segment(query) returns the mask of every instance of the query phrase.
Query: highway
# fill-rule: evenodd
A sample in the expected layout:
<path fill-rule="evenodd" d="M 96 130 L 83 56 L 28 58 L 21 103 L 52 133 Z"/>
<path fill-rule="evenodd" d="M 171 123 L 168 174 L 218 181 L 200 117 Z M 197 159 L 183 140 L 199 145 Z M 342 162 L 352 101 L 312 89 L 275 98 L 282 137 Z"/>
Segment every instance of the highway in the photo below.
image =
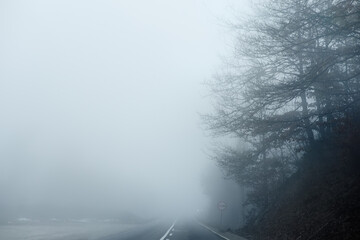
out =
<path fill-rule="evenodd" d="M 194 220 L 178 220 L 173 222 L 169 221 L 159 221 L 152 223 L 147 224 L 142 226 L 133 228 L 120 232 L 117 234 L 110 235 L 98 240 L 223 240 L 225 239 L 219 236 L 202 226 Z"/>

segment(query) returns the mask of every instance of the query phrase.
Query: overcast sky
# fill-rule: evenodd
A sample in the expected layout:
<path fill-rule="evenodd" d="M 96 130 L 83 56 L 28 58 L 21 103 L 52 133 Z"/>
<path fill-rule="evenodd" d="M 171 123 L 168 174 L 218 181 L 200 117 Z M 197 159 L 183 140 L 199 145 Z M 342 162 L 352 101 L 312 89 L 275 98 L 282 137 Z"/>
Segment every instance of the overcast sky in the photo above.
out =
<path fill-rule="evenodd" d="M 209 141 L 201 130 L 201 122 L 198 114 L 210 108 L 202 82 L 213 74 L 221 64 L 221 55 L 227 55 L 229 41 L 228 31 L 220 20 L 232 17 L 235 8 L 239 12 L 246 8 L 245 1 L 226 0 L 98 0 L 30 0 L 1 0 L 0 5 L 0 185 L 1 196 L 0 204 L 79 206 L 110 206 L 116 208 L 144 209 L 161 207 L 165 209 L 175 206 L 201 206 L 206 199 L 202 194 L 200 179 L 209 161 L 204 151 Z"/>

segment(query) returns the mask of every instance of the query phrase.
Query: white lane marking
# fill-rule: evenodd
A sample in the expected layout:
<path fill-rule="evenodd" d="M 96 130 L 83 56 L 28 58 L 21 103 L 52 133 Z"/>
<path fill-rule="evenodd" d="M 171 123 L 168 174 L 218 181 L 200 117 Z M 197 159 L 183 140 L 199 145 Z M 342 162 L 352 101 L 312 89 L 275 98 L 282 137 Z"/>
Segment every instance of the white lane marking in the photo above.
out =
<path fill-rule="evenodd" d="M 172 236 L 174 234 L 170 233 L 169 236 Z"/>
<path fill-rule="evenodd" d="M 174 222 L 165 234 L 160 240 L 164 240 L 174 226 L 177 220 L 174 221 Z M 166 240 L 168 240 L 167 238 Z"/>
<path fill-rule="evenodd" d="M 203 224 L 199 222 L 198 221 L 199 224 L 213 233 L 222 238 L 226 240 L 231 240 L 221 235 L 215 231 Z"/>

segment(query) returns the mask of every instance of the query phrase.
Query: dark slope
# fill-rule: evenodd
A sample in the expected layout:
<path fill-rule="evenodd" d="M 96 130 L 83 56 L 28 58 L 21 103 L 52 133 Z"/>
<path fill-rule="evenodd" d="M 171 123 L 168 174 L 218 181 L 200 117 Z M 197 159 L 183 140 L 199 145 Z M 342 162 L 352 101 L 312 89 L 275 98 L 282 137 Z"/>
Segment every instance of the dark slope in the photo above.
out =
<path fill-rule="evenodd" d="M 360 172 L 359 161 L 360 143 L 356 137 L 345 146 L 342 141 L 317 143 L 309 153 L 304 156 L 304 160 L 299 169 L 277 193 L 277 200 L 259 217 L 256 225 L 252 227 L 252 232 L 255 239 L 281 239 L 304 240 L 325 239 L 329 240 L 334 239 L 360 239 Z"/>

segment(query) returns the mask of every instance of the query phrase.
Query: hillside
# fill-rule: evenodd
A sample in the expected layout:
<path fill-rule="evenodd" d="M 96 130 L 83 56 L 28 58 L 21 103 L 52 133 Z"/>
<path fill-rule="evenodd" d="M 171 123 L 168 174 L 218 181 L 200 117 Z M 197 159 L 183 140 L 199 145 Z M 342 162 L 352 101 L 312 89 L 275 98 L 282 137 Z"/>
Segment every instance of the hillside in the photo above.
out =
<path fill-rule="evenodd" d="M 299 166 L 299 170 L 278 190 L 277 194 L 276 201 L 271 204 L 267 211 L 259 217 L 256 225 L 251 227 L 252 234 L 255 239 L 290 239 L 305 240 L 326 239 L 360 239 L 360 192 L 359 151 L 357 138 L 352 138 L 350 142 L 348 141 L 346 146 L 338 141 L 318 143 L 309 153 L 304 156 L 303 163 Z"/>

